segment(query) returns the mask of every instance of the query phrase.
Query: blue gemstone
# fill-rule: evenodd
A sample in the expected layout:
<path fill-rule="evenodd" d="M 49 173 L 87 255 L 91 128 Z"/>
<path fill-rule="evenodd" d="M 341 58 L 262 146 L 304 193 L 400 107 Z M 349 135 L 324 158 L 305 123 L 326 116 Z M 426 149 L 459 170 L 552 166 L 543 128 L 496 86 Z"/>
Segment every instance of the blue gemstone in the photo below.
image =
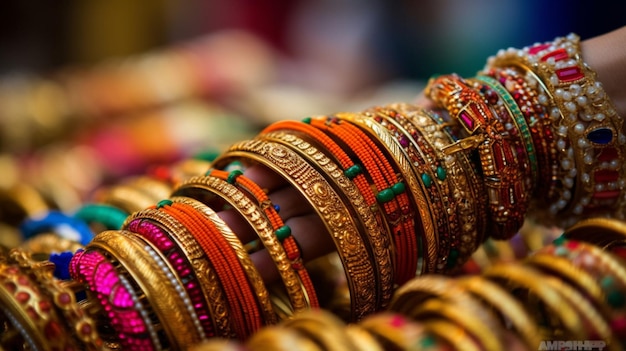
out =
<path fill-rule="evenodd" d="M 598 128 L 588 133 L 586 137 L 590 141 L 597 144 L 607 144 L 611 142 L 613 138 L 613 130 L 609 128 Z"/>

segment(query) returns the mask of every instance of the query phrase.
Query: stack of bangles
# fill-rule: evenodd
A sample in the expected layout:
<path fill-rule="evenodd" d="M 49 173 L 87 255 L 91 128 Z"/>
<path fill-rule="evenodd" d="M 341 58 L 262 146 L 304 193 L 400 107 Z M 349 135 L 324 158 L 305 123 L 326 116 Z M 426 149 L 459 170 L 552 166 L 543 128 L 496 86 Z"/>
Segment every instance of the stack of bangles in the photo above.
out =
<path fill-rule="evenodd" d="M 620 351 L 626 344 L 626 224 L 622 223 L 626 207 L 623 122 L 591 69 L 582 61 L 578 37 L 573 34 L 546 43 L 498 52 L 474 78 L 464 78 L 454 74 L 432 77 L 423 91 L 432 104 L 431 108 L 401 103 L 271 124 L 252 138 L 234 144 L 210 161 L 174 166 L 95 193 L 93 201 L 69 216 L 53 212 L 26 220 L 20 228 L 27 241 L 0 254 L 1 348 L 39 350 L 320 350 L 505 350 L 511 345 L 532 351 L 580 346 Z M 565 228 L 563 236 L 519 262 L 496 264 L 473 274 L 458 274 L 486 241 L 512 239 L 528 219 Z M 282 190 L 265 188 L 250 175 L 261 169 L 291 191 L 289 199 L 273 196 Z M 52 230 L 75 245 L 62 259 L 55 251 L 71 246 L 35 240 Z M 319 230 L 296 224 L 304 212 Z M 325 247 L 312 254 L 311 245 Z"/>

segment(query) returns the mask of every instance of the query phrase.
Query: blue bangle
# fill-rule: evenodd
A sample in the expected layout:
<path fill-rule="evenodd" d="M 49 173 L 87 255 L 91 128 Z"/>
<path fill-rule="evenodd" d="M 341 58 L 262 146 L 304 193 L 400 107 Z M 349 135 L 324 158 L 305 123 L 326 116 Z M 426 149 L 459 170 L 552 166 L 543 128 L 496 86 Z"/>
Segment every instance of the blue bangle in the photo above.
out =
<path fill-rule="evenodd" d="M 20 230 L 24 239 L 26 240 L 45 232 L 51 232 L 63 238 L 77 242 L 84 246 L 91 242 L 94 236 L 93 232 L 86 222 L 68 215 L 56 210 L 50 210 L 40 216 L 32 216 L 23 221 L 20 226 Z"/>

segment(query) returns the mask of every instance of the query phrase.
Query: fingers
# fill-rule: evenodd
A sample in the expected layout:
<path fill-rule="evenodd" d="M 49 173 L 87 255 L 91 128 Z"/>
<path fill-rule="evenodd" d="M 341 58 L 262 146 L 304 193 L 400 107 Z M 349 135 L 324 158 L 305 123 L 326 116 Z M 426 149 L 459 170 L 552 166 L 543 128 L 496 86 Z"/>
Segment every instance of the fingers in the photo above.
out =
<path fill-rule="evenodd" d="M 303 216 L 293 217 L 287 220 L 285 224 L 289 226 L 295 239 L 298 244 L 302 258 L 306 262 L 334 251 L 334 244 L 321 219 L 315 214 L 309 214 Z M 275 264 L 267 250 L 261 250 L 251 254 L 251 258 L 263 279 L 266 283 L 270 283 L 281 280 Z"/>

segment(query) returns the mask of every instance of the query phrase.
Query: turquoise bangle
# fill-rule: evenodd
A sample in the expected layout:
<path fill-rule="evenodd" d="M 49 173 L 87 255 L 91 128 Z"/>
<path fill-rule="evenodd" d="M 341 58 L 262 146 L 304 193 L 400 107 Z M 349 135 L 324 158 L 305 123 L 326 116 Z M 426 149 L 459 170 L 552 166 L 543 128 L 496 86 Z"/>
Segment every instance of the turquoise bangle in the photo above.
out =
<path fill-rule="evenodd" d="M 108 230 L 120 230 L 128 215 L 125 211 L 113 206 L 104 204 L 84 204 L 74 215 L 74 217 L 82 220 L 88 223 L 98 223 L 103 225 Z"/>

